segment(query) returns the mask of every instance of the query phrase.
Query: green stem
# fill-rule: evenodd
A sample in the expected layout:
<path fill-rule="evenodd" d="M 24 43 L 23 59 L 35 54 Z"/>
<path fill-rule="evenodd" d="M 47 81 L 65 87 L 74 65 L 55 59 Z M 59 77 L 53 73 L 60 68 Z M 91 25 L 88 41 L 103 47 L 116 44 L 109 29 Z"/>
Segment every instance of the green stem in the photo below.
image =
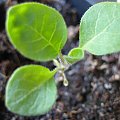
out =
<path fill-rule="evenodd" d="M 61 62 L 64 66 L 65 62 L 64 57 L 63 56 L 61 52 L 60 51 L 59 58 L 60 64 Z"/>

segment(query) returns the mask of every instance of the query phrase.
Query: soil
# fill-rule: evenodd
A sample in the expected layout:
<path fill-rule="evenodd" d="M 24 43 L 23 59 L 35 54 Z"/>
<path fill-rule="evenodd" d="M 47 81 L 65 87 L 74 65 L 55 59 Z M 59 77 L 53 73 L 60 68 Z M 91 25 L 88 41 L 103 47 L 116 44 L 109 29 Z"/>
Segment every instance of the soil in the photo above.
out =
<path fill-rule="evenodd" d="M 33 117 L 25 117 L 14 114 L 8 111 L 4 104 L 5 90 L 6 84 L 10 76 L 15 69 L 20 66 L 33 63 L 34 64 L 40 64 L 48 67 L 52 70 L 54 67 L 52 62 L 42 63 L 31 61 L 25 58 L 18 53 L 12 46 L 9 42 L 6 34 L 4 25 L 5 21 L 5 11 L 7 7 L 11 4 L 17 4 L 20 2 L 28 1 L 26 0 L 20 0 L 11 2 L 1 5 L 4 12 L 0 12 L 2 19 L 2 23 L 0 20 L 0 29 L 1 27 L 0 36 L 0 120 L 120 120 L 120 53 L 104 56 L 94 56 L 86 52 L 85 58 L 79 62 L 70 67 L 66 72 L 67 77 L 69 81 L 69 87 L 64 87 L 61 81 L 57 86 L 58 88 L 58 95 L 57 100 L 52 109 L 46 114 L 41 116 Z M 61 12 L 67 24 L 68 28 L 68 40 L 63 50 L 63 54 L 67 54 L 70 49 L 74 47 L 78 46 L 79 32 L 79 22 L 80 18 L 79 17 L 76 9 L 74 8 L 69 0 L 58 0 L 56 3 L 55 0 L 38 0 L 38 1 L 49 5 L 55 8 Z"/>

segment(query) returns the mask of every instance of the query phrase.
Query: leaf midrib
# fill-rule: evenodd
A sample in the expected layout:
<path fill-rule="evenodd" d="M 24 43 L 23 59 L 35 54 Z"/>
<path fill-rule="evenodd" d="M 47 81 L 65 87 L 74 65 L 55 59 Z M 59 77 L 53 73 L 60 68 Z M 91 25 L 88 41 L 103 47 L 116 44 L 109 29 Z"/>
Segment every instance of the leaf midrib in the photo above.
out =
<path fill-rule="evenodd" d="M 41 39 L 41 37 L 53 48 L 56 52 L 57 54 L 58 52 L 50 42 L 51 41 L 47 40 L 48 39 L 44 36 L 38 31 L 36 30 L 38 29 L 35 29 L 27 24 L 24 25 L 26 26 L 35 32 L 40 36 Z M 51 37 L 51 39 L 52 39 L 52 38 Z"/>
<path fill-rule="evenodd" d="M 41 34 L 37 29 L 34 29 L 31 25 L 30 27 L 27 23 L 23 24 L 35 32 L 47 42 L 53 49 L 56 53 L 59 53 L 59 49 L 58 52 L 54 47 L 50 42 L 51 41 L 48 41 L 46 37 Z M 19 14 L 19 16 L 24 17 L 23 14 Z M 44 20 L 43 18 L 42 27 L 43 25 Z M 45 17 L 45 16 L 44 15 L 44 17 Z M 56 24 L 57 26 L 57 23 Z"/>
<path fill-rule="evenodd" d="M 18 100 L 16 102 L 12 103 L 12 106 L 14 106 L 15 104 L 18 104 L 24 100 L 34 92 L 37 90 L 40 89 L 41 86 L 46 83 L 48 80 L 45 81 L 46 81 L 30 90 L 28 93 L 23 96 Z M 50 79 L 49 79 L 50 80 Z"/>
<path fill-rule="evenodd" d="M 116 19 L 114 18 L 102 31 L 96 35 L 91 39 L 82 46 L 80 48 L 84 49 L 84 47 L 85 49 L 87 45 L 100 35 L 105 32 L 106 29 L 112 24 L 113 24 L 114 21 L 120 19 L 120 17 L 119 17 Z"/>

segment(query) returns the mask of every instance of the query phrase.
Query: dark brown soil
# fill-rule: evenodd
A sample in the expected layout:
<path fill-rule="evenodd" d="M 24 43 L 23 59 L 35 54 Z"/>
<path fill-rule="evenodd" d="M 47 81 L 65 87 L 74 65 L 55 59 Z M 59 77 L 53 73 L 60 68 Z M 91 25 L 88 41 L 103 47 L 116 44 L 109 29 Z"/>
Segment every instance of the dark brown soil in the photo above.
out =
<path fill-rule="evenodd" d="M 120 53 L 104 56 L 97 57 L 87 53 L 84 59 L 70 67 L 70 68 L 66 73 L 67 77 L 69 81 L 69 87 L 64 87 L 62 83 L 58 83 L 58 97 L 53 109 L 46 114 L 42 116 L 34 117 L 23 117 L 12 113 L 8 111 L 4 104 L 5 88 L 8 79 L 14 70 L 18 67 L 23 65 L 32 63 L 37 64 L 41 64 L 50 68 L 51 69 L 54 67 L 52 62 L 44 63 L 40 63 L 28 60 L 22 56 L 13 48 L 9 42 L 5 32 L 4 23 L 3 21 L 3 26 L 1 27 L 0 38 L 0 120 L 120 120 Z M 37 0 L 44 3 L 48 4 L 58 9 L 63 15 L 65 19 L 68 26 L 68 41 L 63 50 L 65 54 L 73 47 L 78 46 L 79 18 L 76 10 L 71 4 L 69 0 L 63 1 L 65 0 L 59 0 L 56 2 L 53 0 Z M 12 4 L 16 4 L 15 0 Z M 26 1 L 28 0 L 22 0 L 22 2 Z M 19 3 L 21 0 L 18 0 Z"/>

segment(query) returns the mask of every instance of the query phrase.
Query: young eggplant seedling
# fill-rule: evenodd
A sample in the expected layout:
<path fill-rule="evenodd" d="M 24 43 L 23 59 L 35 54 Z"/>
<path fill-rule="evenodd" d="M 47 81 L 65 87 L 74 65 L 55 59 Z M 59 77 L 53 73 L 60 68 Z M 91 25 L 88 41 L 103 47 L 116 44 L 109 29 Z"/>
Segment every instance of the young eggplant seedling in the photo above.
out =
<path fill-rule="evenodd" d="M 24 56 L 32 60 L 45 62 L 48 61 L 53 60 L 54 64 L 57 65 L 55 69 L 51 71 L 47 68 L 39 65 L 26 65 L 15 70 L 9 79 L 6 87 L 5 102 L 6 106 L 11 112 L 16 113 L 20 115 L 27 116 L 33 116 L 40 115 L 44 114 L 50 110 L 55 102 L 57 94 L 56 83 L 55 85 L 54 75 L 58 72 L 62 76 L 64 85 L 67 86 L 68 82 L 64 73 L 65 70 L 69 68 L 69 66 L 73 64 L 83 58 L 84 58 L 84 52 L 87 51 L 95 55 L 104 55 L 120 51 L 120 4 L 113 2 L 105 2 L 97 4 L 91 7 L 83 16 L 81 20 L 80 27 L 80 37 L 79 35 L 80 42 L 78 47 L 73 49 L 66 55 L 62 55 L 61 50 L 64 46 L 66 42 L 67 38 L 67 30 L 66 25 L 62 16 L 54 9 L 45 5 L 37 3 L 25 3 L 16 5 L 9 8 L 7 12 L 6 29 L 9 39 L 13 46 Z"/>

